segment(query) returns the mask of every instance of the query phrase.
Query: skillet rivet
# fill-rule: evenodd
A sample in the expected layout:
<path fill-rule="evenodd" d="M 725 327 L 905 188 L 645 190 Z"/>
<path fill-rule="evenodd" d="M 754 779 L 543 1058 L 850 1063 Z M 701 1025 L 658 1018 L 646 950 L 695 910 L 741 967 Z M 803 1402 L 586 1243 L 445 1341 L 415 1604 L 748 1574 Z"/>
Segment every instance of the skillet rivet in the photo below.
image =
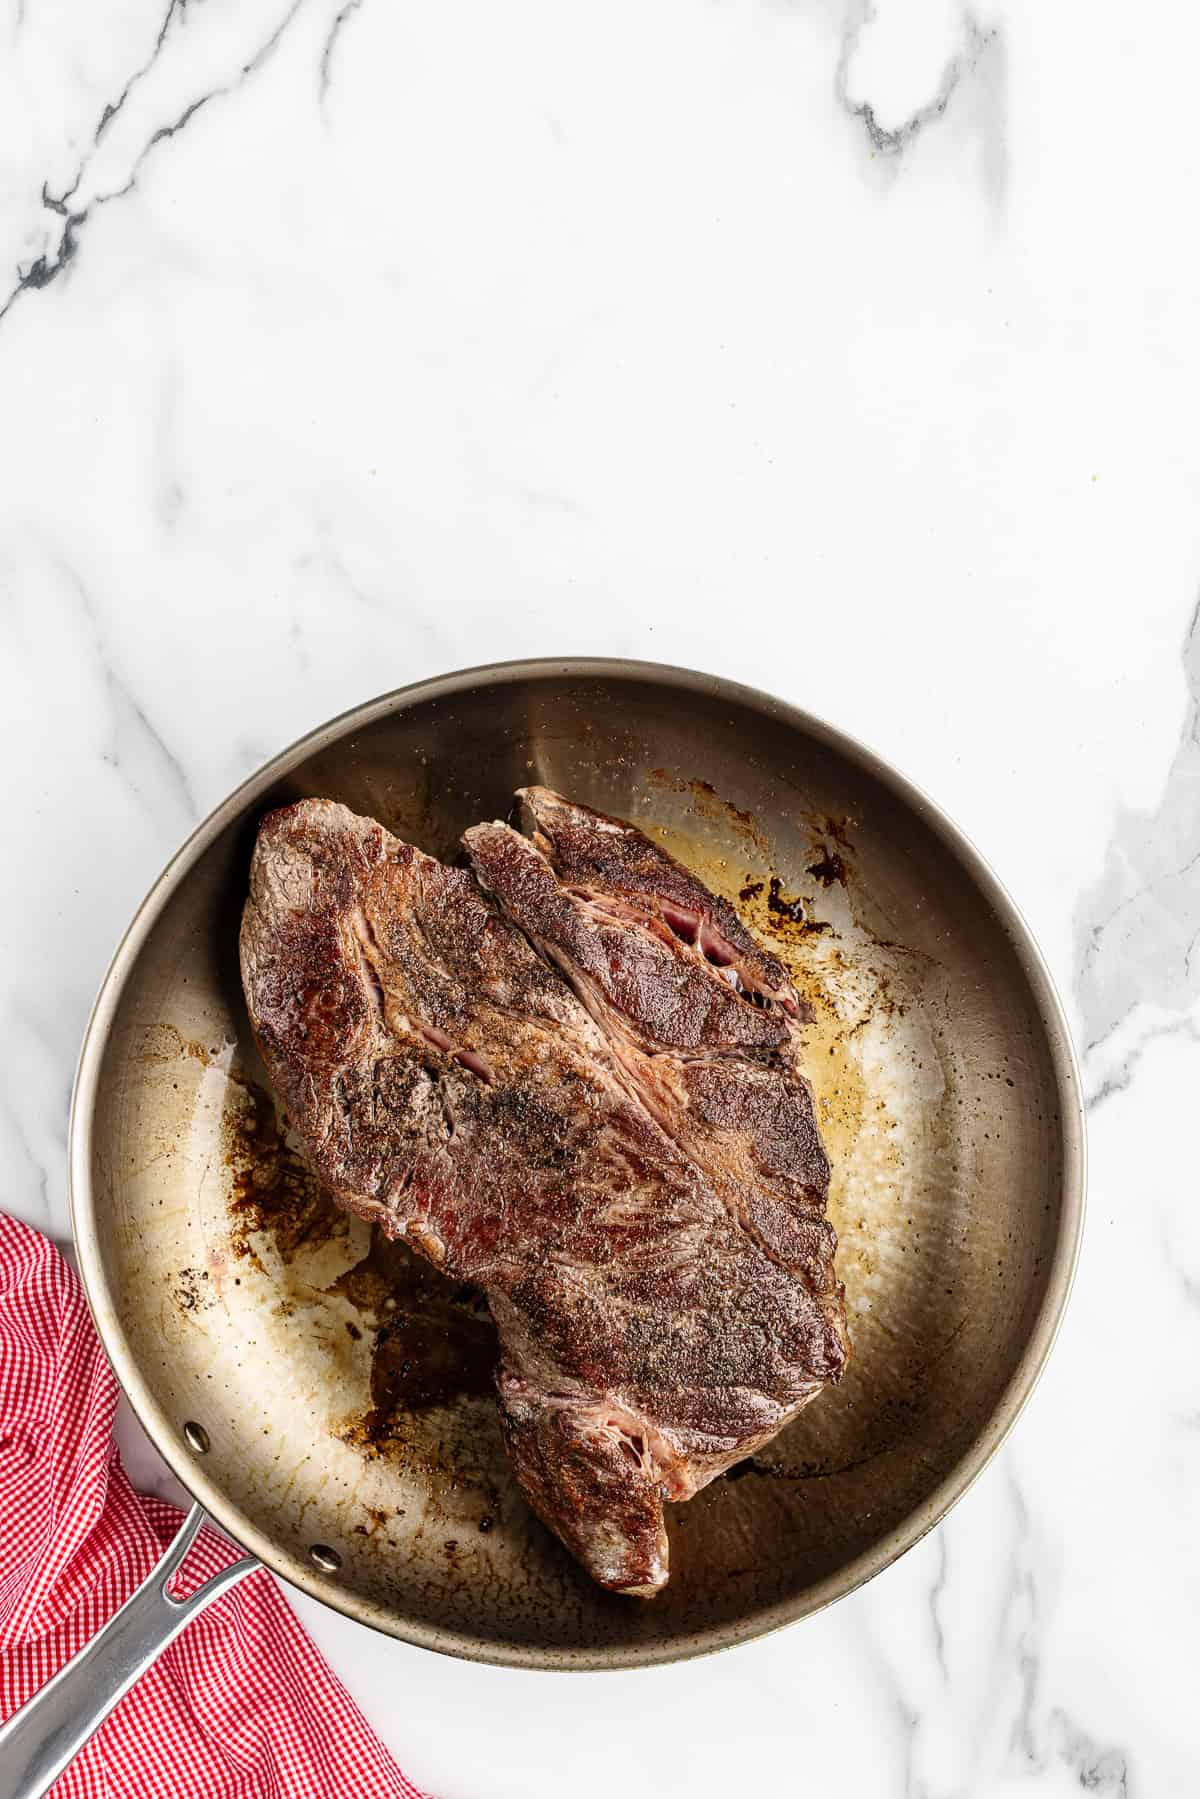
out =
<path fill-rule="evenodd" d="M 318 1543 L 310 1546 L 309 1552 L 310 1558 L 315 1565 L 324 1572 L 331 1573 L 336 1572 L 341 1566 L 341 1556 L 337 1551 L 329 1546 Z"/>
<path fill-rule="evenodd" d="M 202 1425 L 194 1421 L 187 1421 L 183 1427 L 183 1435 L 188 1446 L 196 1455 L 204 1455 L 210 1452 L 211 1445 L 209 1435 Z"/>

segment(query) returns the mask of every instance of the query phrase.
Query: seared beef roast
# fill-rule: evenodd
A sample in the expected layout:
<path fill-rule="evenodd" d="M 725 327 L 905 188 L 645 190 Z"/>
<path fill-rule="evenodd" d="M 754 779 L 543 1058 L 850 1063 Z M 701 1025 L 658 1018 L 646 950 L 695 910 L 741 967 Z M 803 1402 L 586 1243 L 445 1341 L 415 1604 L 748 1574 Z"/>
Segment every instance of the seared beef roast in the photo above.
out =
<path fill-rule="evenodd" d="M 313 799 L 268 815 L 260 828 L 240 944 L 249 1015 L 270 1076 L 319 1176 L 343 1204 L 486 1293 L 501 1337 L 500 1402 L 506 1440 L 526 1498 L 599 1583 L 619 1592 L 650 1596 L 668 1577 L 662 1501 L 684 1499 L 767 1440 L 842 1369 L 847 1351 L 842 1290 L 833 1272 L 834 1235 L 823 1214 L 829 1173 L 798 1058 L 798 1005 L 782 966 L 756 946 L 732 910 L 633 827 L 534 788 L 519 796 L 527 837 L 503 824 L 477 826 L 464 838 L 476 875 L 447 867 L 337 804 Z"/>

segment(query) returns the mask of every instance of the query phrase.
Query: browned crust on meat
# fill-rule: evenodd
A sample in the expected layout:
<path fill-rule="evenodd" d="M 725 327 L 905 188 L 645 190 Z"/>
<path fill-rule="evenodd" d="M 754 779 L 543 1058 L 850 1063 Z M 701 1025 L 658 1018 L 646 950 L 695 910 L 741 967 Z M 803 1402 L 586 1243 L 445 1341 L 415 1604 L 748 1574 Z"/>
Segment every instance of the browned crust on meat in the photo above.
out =
<path fill-rule="evenodd" d="M 547 957 L 570 963 L 573 977 L 588 982 L 594 994 L 618 1015 L 622 1024 L 644 1048 L 695 1051 L 718 1045 L 730 1049 L 772 1049 L 787 1041 L 788 1025 L 782 1008 L 758 1008 L 731 986 L 695 946 L 683 942 L 654 911 L 604 911 L 593 891 L 566 888 L 543 850 L 503 823 L 474 826 L 463 835 L 476 875 Z"/>
<path fill-rule="evenodd" d="M 617 896 L 639 896 L 660 915 L 665 903 L 709 918 L 739 954 L 747 969 L 754 971 L 765 990 L 787 990 L 791 987 L 783 964 L 755 941 L 732 906 L 724 898 L 714 895 L 693 873 L 629 822 L 577 804 L 541 785 L 518 789 L 517 798 L 523 827 L 538 841 L 564 885 L 578 884 Z"/>
<path fill-rule="evenodd" d="M 318 1176 L 344 1205 L 406 1240 L 449 1273 L 487 1291 L 503 1344 L 502 1405 L 516 1465 L 534 1506 L 603 1584 L 643 1594 L 666 1578 L 661 1500 L 685 1495 L 763 1441 L 840 1371 L 846 1354 L 841 1295 L 833 1274 L 833 1235 L 820 1213 L 816 1162 L 789 1162 L 786 1119 L 761 1129 L 765 1173 L 748 1197 L 716 1154 L 708 1167 L 686 1138 L 665 1127 L 630 1066 L 569 987 L 481 894 L 468 872 L 448 868 L 332 802 L 308 800 L 269 815 L 260 826 L 241 938 L 243 978 L 252 1024 L 271 1080 Z M 701 1060 L 694 1071 L 696 1128 L 744 1138 L 746 1117 L 780 1100 L 709 1093 Z M 620 1509 L 614 1498 L 629 1439 L 644 1459 Z"/>

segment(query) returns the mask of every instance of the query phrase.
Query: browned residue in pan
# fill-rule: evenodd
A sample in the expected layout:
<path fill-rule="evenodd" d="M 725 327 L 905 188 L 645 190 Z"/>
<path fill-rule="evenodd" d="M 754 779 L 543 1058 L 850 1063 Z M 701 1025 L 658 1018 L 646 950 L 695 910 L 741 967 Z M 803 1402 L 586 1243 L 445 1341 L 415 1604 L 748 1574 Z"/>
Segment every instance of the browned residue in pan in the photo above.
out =
<path fill-rule="evenodd" d="M 172 1293 L 176 1305 L 182 1313 L 191 1314 L 207 1310 L 213 1304 L 213 1294 L 208 1270 L 190 1267 L 180 1270 L 175 1279 Z"/>
<path fill-rule="evenodd" d="M 845 862 L 836 849 L 823 845 L 817 860 L 808 866 L 807 872 L 826 887 L 836 885 L 845 886 L 847 882 L 847 870 Z"/>
<path fill-rule="evenodd" d="M 372 1368 L 372 1411 L 367 1434 L 385 1438 L 393 1427 L 396 1416 L 451 1403 L 462 1396 L 492 1392 L 498 1351 L 497 1335 L 485 1300 L 478 1290 L 452 1282 L 400 1242 L 390 1241 L 375 1229 L 367 1256 L 339 1279 L 330 1291 L 346 1295 L 362 1314 L 378 1320 Z"/>
<path fill-rule="evenodd" d="M 372 1457 L 387 1456 L 457 1486 L 479 1486 L 487 1504 L 479 1528 L 489 1529 L 500 1501 L 490 1482 L 480 1479 L 461 1443 L 439 1445 L 420 1424 L 420 1415 L 492 1393 L 499 1342 L 485 1300 L 477 1290 L 449 1280 L 407 1247 L 373 1228 L 367 1253 L 323 1287 L 312 1287 L 304 1273 L 326 1244 L 349 1239 L 350 1222 L 289 1141 L 270 1095 L 251 1080 L 236 1080 L 239 1103 L 225 1114 L 226 1159 L 231 1172 L 232 1247 L 265 1274 L 265 1241 L 288 1272 L 290 1287 L 281 1287 L 278 1307 L 285 1315 L 295 1303 L 288 1293 L 298 1287 L 306 1303 L 328 1300 L 350 1305 L 358 1319 L 343 1319 L 340 1327 L 353 1344 L 369 1338 L 369 1401 L 341 1423 L 340 1436 Z"/>
<path fill-rule="evenodd" d="M 828 921 L 816 919 L 812 916 L 807 902 L 799 895 L 788 896 L 784 893 L 782 883 L 778 876 L 773 875 L 769 877 L 766 905 L 776 925 L 775 936 L 782 931 L 786 939 L 789 927 L 798 932 L 818 934 L 831 932 L 833 928 Z"/>
<path fill-rule="evenodd" d="M 700 779 L 683 780 L 663 767 L 648 771 L 647 781 L 654 786 L 681 795 L 687 795 L 691 802 L 689 809 L 698 816 L 721 825 L 764 856 L 770 856 L 770 846 L 750 813 L 721 798 L 711 783 Z"/>
<path fill-rule="evenodd" d="M 848 859 L 853 846 L 849 834 L 855 823 L 853 819 L 846 817 L 839 819 L 827 813 L 813 818 L 810 825 L 815 859 L 807 867 L 806 872 L 827 889 L 833 886 L 848 887 L 853 860 Z"/>
<path fill-rule="evenodd" d="M 283 1262 L 292 1262 L 302 1246 L 348 1234 L 348 1222 L 281 1129 L 272 1098 L 252 1081 L 238 1082 L 245 1104 L 226 1114 L 226 1159 L 232 1173 L 231 1212 L 234 1223 L 232 1242 L 236 1254 L 261 1263 L 252 1241 L 256 1232 L 268 1231 Z"/>
<path fill-rule="evenodd" d="M 173 1063 L 184 1057 L 207 1066 L 215 1065 L 225 1045 L 184 1037 L 174 1025 L 161 1021 L 147 1029 L 143 1034 L 138 1054 L 139 1060 L 149 1063 Z"/>

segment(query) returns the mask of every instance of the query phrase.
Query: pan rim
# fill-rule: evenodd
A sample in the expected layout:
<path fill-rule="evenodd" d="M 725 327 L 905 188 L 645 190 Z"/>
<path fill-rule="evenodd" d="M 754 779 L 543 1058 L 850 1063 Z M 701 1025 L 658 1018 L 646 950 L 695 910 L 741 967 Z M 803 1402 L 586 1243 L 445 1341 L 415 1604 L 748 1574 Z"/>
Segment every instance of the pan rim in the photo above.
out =
<path fill-rule="evenodd" d="M 73 1085 L 68 1133 L 68 1195 L 73 1238 L 88 1305 L 110 1361 L 138 1419 L 174 1474 L 223 1531 L 286 1583 L 355 1620 L 412 1645 L 475 1662 L 539 1670 L 602 1671 L 666 1664 L 725 1649 L 772 1633 L 851 1594 L 914 1547 L 966 1494 L 1002 1445 L 1033 1394 L 1057 1338 L 1074 1283 L 1086 1210 L 1086 1123 L 1080 1075 L 1065 1010 L 1038 942 L 1012 897 L 971 839 L 922 789 L 861 741 L 802 708 L 744 684 L 676 665 L 608 657 L 542 657 L 483 664 L 408 684 L 347 709 L 297 739 L 248 776 L 197 825 L 152 884 L 115 949 L 88 1017 Z M 941 839 L 992 908 L 1028 982 L 1054 1075 L 1062 1133 L 1062 1172 L 1057 1234 L 1041 1305 L 1012 1374 L 982 1429 L 930 1494 L 875 1544 L 795 1598 L 775 1603 L 735 1622 L 705 1627 L 670 1642 L 580 1650 L 505 1643 L 444 1626 L 430 1626 L 348 1591 L 276 1544 L 237 1508 L 196 1460 L 151 1392 L 121 1325 L 104 1270 L 90 1170 L 96 1090 L 110 1028 L 129 973 L 168 900 L 215 838 L 266 790 L 314 752 L 399 710 L 480 687 L 552 677 L 626 679 L 695 692 L 742 705 L 800 730 L 874 777 Z"/>

